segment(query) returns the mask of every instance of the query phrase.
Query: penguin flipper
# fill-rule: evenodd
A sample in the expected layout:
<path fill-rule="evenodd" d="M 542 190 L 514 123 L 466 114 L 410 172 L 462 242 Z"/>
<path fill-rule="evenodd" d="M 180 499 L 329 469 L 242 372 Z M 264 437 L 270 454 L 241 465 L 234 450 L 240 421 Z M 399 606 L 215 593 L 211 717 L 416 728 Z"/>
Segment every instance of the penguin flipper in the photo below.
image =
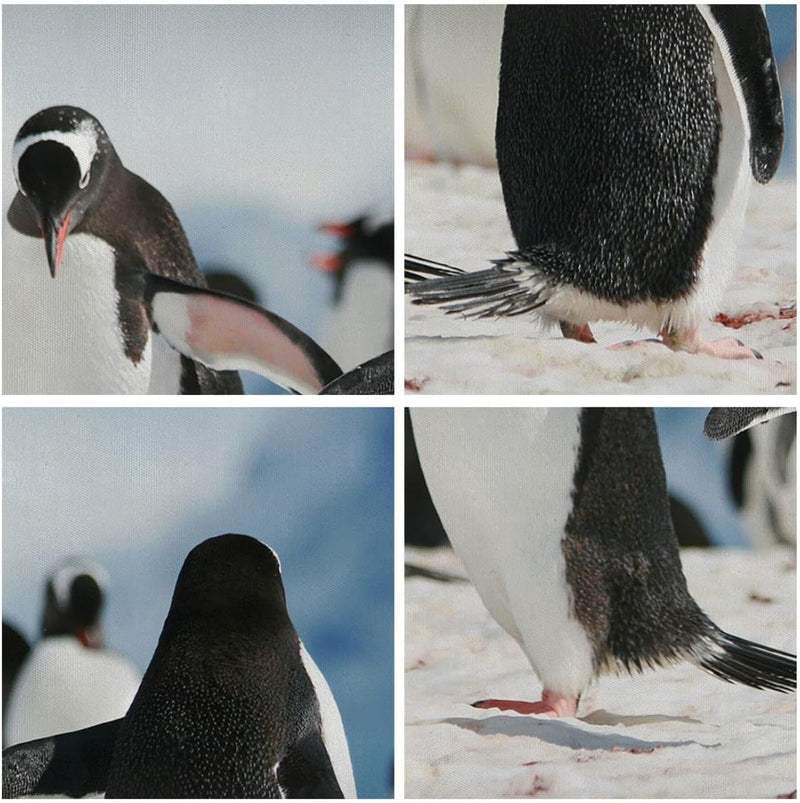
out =
<path fill-rule="evenodd" d="M 760 183 L 766 183 L 772 178 L 780 161 L 784 139 L 784 117 L 781 93 L 769 30 L 763 8 L 758 5 L 712 5 L 704 6 L 706 11 L 703 15 L 710 26 L 733 78 L 738 80 L 744 99 L 751 132 L 750 141 L 750 164 L 753 177 Z"/>
<path fill-rule="evenodd" d="M 358 366 L 327 385 L 319 394 L 341 395 L 392 394 L 394 387 L 394 351 L 391 350 Z"/>
<path fill-rule="evenodd" d="M 185 356 L 215 370 L 251 370 L 292 391 L 303 393 L 316 393 L 343 373 L 329 355 L 309 337 L 284 319 L 254 304 L 230 295 L 187 285 L 149 274 L 145 296 L 151 308 L 152 323 L 173 349 Z"/>
<path fill-rule="evenodd" d="M 787 413 L 792 412 L 793 408 L 712 408 L 708 415 L 704 424 L 704 435 L 711 440 L 722 440 L 771 419 Z"/>
<path fill-rule="evenodd" d="M 42 232 L 30 201 L 18 191 L 14 197 L 7 213 L 7 219 L 9 223 L 16 231 L 25 235 L 41 238 Z"/>
<path fill-rule="evenodd" d="M 60 795 L 80 797 L 105 791 L 112 757 L 122 719 L 117 719 L 109 722 L 75 731 L 11 746 L 3 751 L 2 798 L 29 796 Z"/>
<path fill-rule="evenodd" d="M 345 798 L 338 782 L 320 731 L 314 730 L 290 750 L 280 763 L 277 772 L 278 782 L 287 798 Z"/>

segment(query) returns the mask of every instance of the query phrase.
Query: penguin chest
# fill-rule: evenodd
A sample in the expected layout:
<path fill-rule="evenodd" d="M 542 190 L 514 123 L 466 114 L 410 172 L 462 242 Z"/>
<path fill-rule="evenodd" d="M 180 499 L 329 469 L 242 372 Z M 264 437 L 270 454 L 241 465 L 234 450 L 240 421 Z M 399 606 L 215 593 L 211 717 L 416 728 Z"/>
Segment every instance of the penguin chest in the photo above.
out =
<path fill-rule="evenodd" d="M 574 616 L 562 544 L 564 529 L 571 507 L 571 494 L 579 437 L 578 416 L 576 410 L 508 409 L 413 409 L 411 413 L 421 464 L 434 502 L 451 541 L 488 611 L 520 644 L 543 683 L 549 689 L 578 694 L 588 685 L 593 673 L 593 651 L 586 634 Z"/>
<path fill-rule="evenodd" d="M 322 345 L 330 354 L 335 355 L 338 363 L 345 372 L 390 349 L 393 344 L 393 328 L 392 305 L 394 285 L 392 272 L 387 271 L 377 260 L 361 260 L 350 267 L 344 284 L 342 296 L 336 306 L 326 315 Z"/>
<path fill-rule="evenodd" d="M 149 336 L 136 362 L 127 356 L 118 314 L 119 294 L 115 285 L 115 253 L 106 242 L 87 234 L 73 234 L 65 241 L 62 262 L 54 280 L 49 275 L 42 241 L 11 232 L 13 255 L 12 261 L 13 280 L 6 284 L 10 291 L 5 309 L 9 314 L 6 331 L 14 336 L 3 341 L 10 344 L 4 355 L 4 380 L 8 381 L 7 391 L 19 393 L 107 394 L 148 392 L 152 362 L 152 348 Z"/>

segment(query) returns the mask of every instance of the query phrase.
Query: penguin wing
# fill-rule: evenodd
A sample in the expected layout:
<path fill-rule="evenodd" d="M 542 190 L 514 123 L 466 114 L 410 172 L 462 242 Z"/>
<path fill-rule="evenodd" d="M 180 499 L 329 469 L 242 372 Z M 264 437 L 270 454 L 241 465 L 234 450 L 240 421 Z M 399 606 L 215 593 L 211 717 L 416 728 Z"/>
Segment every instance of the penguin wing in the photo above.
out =
<path fill-rule="evenodd" d="M 738 84 L 743 96 L 751 131 L 750 144 L 750 163 L 753 176 L 759 183 L 766 183 L 772 178 L 779 164 L 784 142 L 784 117 L 781 93 L 768 25 L 761 5 L 708 5 L 700 8 L 717 42 L 734 85 Z"/>
<path fill-rule="evenodd" d="M 279 785 L 286 798 L 344 798 L 320 731 L 316 729 L 290 750 L 278 766 L 277 775 Z"/>
<path fill-rule="evenodd" d="M 226 294 L 189 286 L 148 273 L 145 296 L 151 308 L 152 323 L 173 349 L 185 356 L 215 370 L 251 370 L 294 392 L 314 394 L 341 375 L 342 371 L 332 358 L 310 338 L 284 319 L 254 304 Z"/>
<path fill-rule="evenodd" d="M 320 393 L 325 394 L 353 395 L 378 394 L 384 395 L 393 393 L 394 385 L 394 352 L 391 350 L 358 366 L 327 385 Z"/>
<path fill-rule="evenodd" d="M 14 229 L 20 233 L 30 236 L 41 238 L 42 232 L 31 204 L 26 197 L 18 191 L 15 196 L 11 204 L 7 213 L 7 220 Z"/>
<path fill-rule="evenodd" d="M 712 408 L 708 415 L 704 424 L 704 435 L 711 440 L 722 440 L 771 419 L 793 411 L 793 408 Z"/>
<path fill-rule="evenodd" d="M 2 798 L 51 795 L 66 795 L 70 797 L 80 797 L 105 791 L 112 757 L 122 719 L 108 722 L 76 731 L 32 741 L 9 747 L 3 751 Z"/>

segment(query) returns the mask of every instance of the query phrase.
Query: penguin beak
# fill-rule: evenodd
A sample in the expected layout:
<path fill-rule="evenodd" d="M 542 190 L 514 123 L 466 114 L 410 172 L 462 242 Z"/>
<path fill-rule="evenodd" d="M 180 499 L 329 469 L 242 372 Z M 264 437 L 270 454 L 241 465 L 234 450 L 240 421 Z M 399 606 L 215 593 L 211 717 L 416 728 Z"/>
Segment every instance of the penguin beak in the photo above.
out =
<path fill-rule="evenodd" d="M 319 225 L 319 231 L 341 238 L 345 238 L 351 236 L 355 233 L 355 225 L 348 223 L 335 223 L 327 222 Z"/>
<path fill-rule="evenodd" d="M 69 232 L 69 226 L 73 210 L 69 210 L 61 221 L 48 217 L 45 220 L 43 233 L 50 272 L 52 278 L 55 278 L 56 271 L 60 266 L 62 258 L 64 244 Z"/>

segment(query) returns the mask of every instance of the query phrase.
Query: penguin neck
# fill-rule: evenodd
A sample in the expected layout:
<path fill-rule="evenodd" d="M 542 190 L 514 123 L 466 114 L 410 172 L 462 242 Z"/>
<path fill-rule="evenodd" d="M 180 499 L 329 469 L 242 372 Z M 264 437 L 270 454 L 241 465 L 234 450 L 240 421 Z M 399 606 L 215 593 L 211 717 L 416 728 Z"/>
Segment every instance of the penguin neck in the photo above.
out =
<path fill-rule="evenodd" d="M 103 190 L 75 231 L 87 230 L 109 243 L 115 250 L 135 254 L 147 271 L 194 286 L 206 286 L 182 226 L 172 207 L 160 192 L 137 175 L 126 169 L 112 150 L 103 177 Z"/>

